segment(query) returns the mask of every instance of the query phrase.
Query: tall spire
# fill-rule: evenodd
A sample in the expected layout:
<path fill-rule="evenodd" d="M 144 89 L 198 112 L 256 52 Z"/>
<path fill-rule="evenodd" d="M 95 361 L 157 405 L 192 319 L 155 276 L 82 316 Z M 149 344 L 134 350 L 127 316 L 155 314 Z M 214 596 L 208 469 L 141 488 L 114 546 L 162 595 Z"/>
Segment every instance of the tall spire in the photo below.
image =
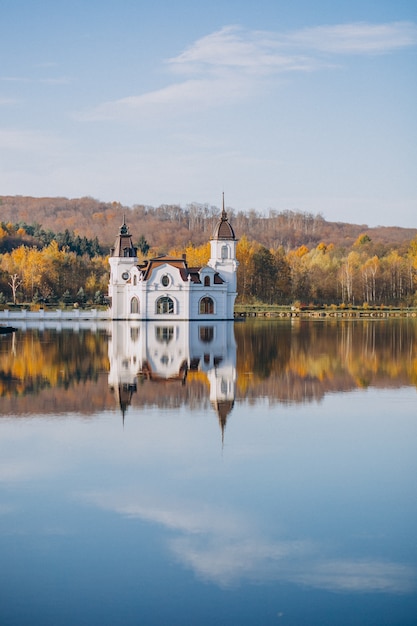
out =
<path fill-rule="evenodd" d="M 222 192 L 222 210 L 220 218 L 216 225 L 211 239 L 216 240 L 223 239 L 236 240 L 234 232 L 228 220 L 227 213 L 225 209 L 224 192 Z"/>
<path fill-rule="evenodd" d="M 126 217 L 124 212 L 123 217 L 123 222 L 120 228 L 120 235 L 129 235 L 128 227 L 126 223 Z"/>
<path fill-rule="evenodd" d="M 224 192 L 223 190 L 222 195 L 222 212 L 221 217 L 222 221 L 226 221 L 227 219 L 227 214 L 225 210 Z"/>
<path fill-rule="evenodd" d="M 124 213 L 123 218 L 123 222 L 119 230 L 119 235 L 117 236 L 115 244 L 113 248 L 111 248 L 111 256 L 116 257 L 128 257 L 132 258 L 137 256 L 137 251 L 133 244 L 132 240 L 132 236 L 130 235 L 128 226 L 126 223 L 126 217 Z"/>

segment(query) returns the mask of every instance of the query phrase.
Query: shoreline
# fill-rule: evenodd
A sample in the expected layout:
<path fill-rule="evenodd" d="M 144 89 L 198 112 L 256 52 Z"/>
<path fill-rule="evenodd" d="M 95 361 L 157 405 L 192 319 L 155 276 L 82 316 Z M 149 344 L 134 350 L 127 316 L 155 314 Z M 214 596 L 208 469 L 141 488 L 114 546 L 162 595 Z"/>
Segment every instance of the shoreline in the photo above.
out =
<path fill-rule="evenodd" d="M 251 305 L 244 306 L 238 305 L 234 313 L 234 320 L 237 321 L 251 318 L 284 319 L 372 319 L 395 318 L 417 318 L 417 308 L 366 308 L 362 307 L 350 308 L 303 309 L 292 307 L 266 307 Z M 0 311 L 0 326 L 8 322 L 52 321 L 59 322 L 68 322 L 87 321 L 94 322 L 103 321 L 107 322 L 111 320 L 109 309 L 73 309 L 69 310 L 44 308 L 33 312 L 27 309 L 5 309 Z M 178 321 L 173 316 L 172 321 Z M 166 318 L 160 321 L 167 322 Z M 204 322 L 209 322 L 206 318 Z"/>

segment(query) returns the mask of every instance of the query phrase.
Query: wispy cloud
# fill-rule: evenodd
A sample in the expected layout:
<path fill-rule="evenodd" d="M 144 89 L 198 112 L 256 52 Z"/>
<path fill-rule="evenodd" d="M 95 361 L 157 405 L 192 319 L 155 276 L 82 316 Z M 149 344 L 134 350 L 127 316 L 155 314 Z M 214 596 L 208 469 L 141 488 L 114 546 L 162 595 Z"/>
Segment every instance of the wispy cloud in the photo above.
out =
<path fill-rule="evenodd" d="M 233 69 L 249 74 L 266 74 L 289 71 L 308 71 L 315 67 L 314 60 L 307 56 L 303 56 L 296 53 L 288 53 L 278 49 L 280 40 L 278 34 L 258 31 L 248 31 L 235 26 L 229 26 L 198 40 L 178 56 L 167 60 L 175 72 L 200 72 L 218 75 L 219 71 L 226 69 Z"/>
<path fill-rule="evenodd" d="M 80 120 L 101 120 L 121 118 L 129 119 L 139 116 L 154 116 L 161 120 L 160 116 L 167 113 L 172 114 L 179 111 L 186 111 L 211 107 L 220 101 L 223 103 L 233 101 L 241 94 L 243 89 L 247 89 L 247 84 L 237 76 L 231 82 L 225 77 L 189 79 L 183 82 L 175 83 L 161 89 L 135 96 L 131 96 L 101 104 L 91 111 L 85 112 L 76 116 Z"/>
<path fill-rule="evenodd" d="M 36 152 L 38 153 L 43 150 L 50 151 L 48 150 L 57 149 L 60 145 L 60 140 L 49 133 L 44 133 L 39 131 L 4 129 L 0 129 L 0 150 L 9 150 L 27 152 Z"/>
<path fill-rule="evenodd" d="M 71 79 L 65 76 L 57 77 L 32 78 L 25 76 L 9 76 L 0 76 L 0 82 L 18 83 L 25 84 L 58 84 L 56 85 L 69 84 L 71 81 Z"/>
<path fill-rule="evenodd" d="M 289 45 L 295 45 L 304 48 L 338 54 L 378 54 L 392 52 L 399 49 L 416 45 L 417 41 L 417 25 L 411 22 L 395 22 L 382 24 L 355 23 L 308 28 L 286 35 L 285 40 Z"/>
<path fill-rule="evenodd" d="M 255 518 L 251 520 L 232 509 L 219 511 L 208 503 L 182 502 L 166 494 L 161 502 L 155 494 L 137 493 L 120 490 L 117 494 L 110 492 L 94 492 L 77 494 L 79 498 L 101 508 L 114 511 L 121 515 L 158 524 L 176 533 L 168 539 L 168 548 L 179 562 L 188 567 L 198 576 L 220 586 L 240 584 L 246 580 L 280 580 L 327 590 L 346 592 L 378 592 L 403 593 L 413 591 L 416 587 L 416 570 L 408 565 L 371 558 L 355 559 L 332 558 L 330 546 L 305 539 L 272 539 L 260 533 Z"/>
<path fill-rule="evenodd" d="M 313 72 L 326 67 L 340 66 L 342 55 L 362 55 L 390 53 L 417 44 L 417 25 L 410 22 L 395 22 L 384 24 L 355 23 L 308 28 L 286 33 L 263 31 L 253 31 L 234 26 L 227 26 L 196 41 L 177 56 L 167 59 L 167 65 L 171 78 L 182 76 L 186 80 L 178 80 L 158 90 L 131 96 L 100 104 L 94 109 L 79 115 L 80 119 L 88 120 L 121 119 L 139 119 L 143 116 L 160 116 L 161 112 L 170 113 L 180 110 L 188 111 L 197 107 L 215 107 L 231 101 L 248 98 L 262 88 L 263 82 L 285 74 Z"/>
<path fill-rule="evenodd" d="M 4 97 L 0 97 L 0 106 L 4 106 L 16 104 L 18 101 L 17 99 Z"/>

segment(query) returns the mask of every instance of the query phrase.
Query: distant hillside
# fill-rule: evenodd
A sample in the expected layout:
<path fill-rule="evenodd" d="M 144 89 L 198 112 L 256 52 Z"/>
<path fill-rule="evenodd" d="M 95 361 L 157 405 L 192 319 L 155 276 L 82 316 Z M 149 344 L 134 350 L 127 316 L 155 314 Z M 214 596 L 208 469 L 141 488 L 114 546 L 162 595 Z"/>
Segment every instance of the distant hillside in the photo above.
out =
<path fill-rule="evenodd" d="M 128 225 L 135 241 L 143 235 L 152 248 L 162 253 L 174 247 L 183 247 L 190 243 L 201 245 L 208 240 L 220 213 L 220 208 L 206 205 L 193 204 L 183 208 L 177 205 L 163 205 L 159 207 L 136 205 L 132 208 L 123 206 L 118 203 L 102 203 L 90 197 L 74 199 L 56 197 L 52 198 L 40 198 L 17 196 L 0 196 L 0 222 L 38 224 L 44 229 L 56 232 L 72 231 L 81 237 L 97 238 L 102 246 L 110 247 L 113 243 L 125 214 Z M 311 248 L 322 242 L 348 249 L 362 233 L 368 235 L 376 247 L 392 246 L 404 250 L 410 241 L 417 235 L 417 228 L 383 227 L 369 228 L 365 225 L 326 221 L 321 215 L 292 211 L 275 212 L 271 210 L 267 216 L 255 210 L 244 212 L 227 207 L 228 215 L 238 237 L 245 235 L 269 248 L 283 246 L 286 251 L 305 245 Z"/>

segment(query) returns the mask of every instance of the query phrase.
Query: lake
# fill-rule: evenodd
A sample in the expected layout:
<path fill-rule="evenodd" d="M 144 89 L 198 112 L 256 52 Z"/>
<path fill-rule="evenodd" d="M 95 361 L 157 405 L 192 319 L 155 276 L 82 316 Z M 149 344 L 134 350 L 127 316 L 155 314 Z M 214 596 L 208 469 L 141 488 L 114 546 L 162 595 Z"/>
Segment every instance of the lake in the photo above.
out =
<path fill-rule="evenodd" d="M 106 323 L 73 331 L 41 325 L 0 336 L 0 624 L 9 625 L 235 625 L 416 625 L 417 606 L 417 322 L 411 319 L 377 320 L 249 320 L 243 323 Z"/>

